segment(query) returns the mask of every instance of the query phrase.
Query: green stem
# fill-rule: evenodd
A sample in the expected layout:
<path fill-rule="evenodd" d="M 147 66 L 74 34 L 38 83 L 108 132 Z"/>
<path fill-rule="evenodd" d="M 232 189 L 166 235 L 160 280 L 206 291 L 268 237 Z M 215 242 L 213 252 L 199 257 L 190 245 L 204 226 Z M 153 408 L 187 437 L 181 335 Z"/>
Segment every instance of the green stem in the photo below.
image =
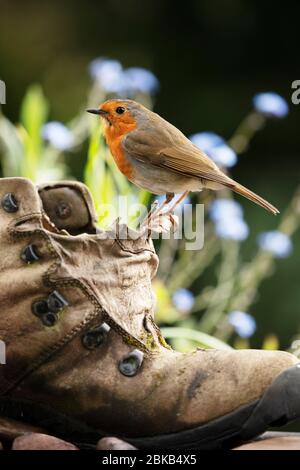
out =
<path fill-rule="evenodd" d="M 209 237 L 205 236 L 205 245 L 203 249 L 197 252 L 193 251 L 182 250 L 178 259 L 174 266 L 168 281 L 168 288 L 171 293 L 181 287 L 189 287 L 200 275 L 212 261 L 219 251 L 219 244 L 217 239 L 211 231 Z"/>
<path fill-rule="evenodd" d="M 211 349 L 232 350 L 230 346 L 216 338 L 213 337 L 205 333 L 195 330 L 187 328 L 173 327 L 168 327 L 160 329 L 164 337 L 169 339 L 182 338 L 194 341 L 207 348 Z"/>
<path fill-rule="evenodd" d="M 253 138 L 257 131 L 262 129 L 266 122 L 266 118 L 261 114 L 254 111 L 251 111 L 242 121 L 238 127 L 235 131 L 232 137 L 229 139 L 228 144 L 236 153 L 240 154 L 246 151 L 249 145 L 250 140 Z"/>
<path fill-rule="evenodd" d="M 238 268 L 239 256 L 239 244 L 235 241 L 232 240 L 222 241 L 222 261 L 218 279 L 217 287 L 214 290 L 207 309 L 199 323 L 199 329 L 207 333 L 212 333 L 215 328 L 225 314 L 226 307 L 234 289 L 236 274 Z"/>
<path fill-rule="evenodd" d="M 258 288 L 261 282 L 272 273 L 275 263 L 274 256 L 268 252 L 260 250 L 252 261 L 252 262 L 245 266 L 241 272 L 239 278 L 236 288 L 236 295 L 233 297 L 229 307 L 231 311 L 235 309 L 247 310 L 256 297 Z M 278 230 L 291 237 L 299 227 L 300 223 L 300 191 L 298 187 L 289 206 L 285 212 L 281 221 L 278 227 Z"/>

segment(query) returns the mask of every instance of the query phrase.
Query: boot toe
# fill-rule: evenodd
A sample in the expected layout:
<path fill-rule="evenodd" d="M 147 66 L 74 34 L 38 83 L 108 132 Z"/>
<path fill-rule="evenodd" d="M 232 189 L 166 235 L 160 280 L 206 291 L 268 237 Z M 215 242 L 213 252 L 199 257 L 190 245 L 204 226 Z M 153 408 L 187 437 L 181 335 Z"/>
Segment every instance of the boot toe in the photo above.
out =
<path fill-rule="evenodd" d="M 186 410 L 183 418 L 186 423 L 201 424 L 225 415 L 243 406 L 260 399 L 272 382 L 280 373 L 300 362 L 295 356 L 286 352 L 276 351 L 240 350 L 238 351 L 211 351 L 199 352 L 200 356 L 193 357 L 193 371 L 190 375 L 186 388 Z"/>

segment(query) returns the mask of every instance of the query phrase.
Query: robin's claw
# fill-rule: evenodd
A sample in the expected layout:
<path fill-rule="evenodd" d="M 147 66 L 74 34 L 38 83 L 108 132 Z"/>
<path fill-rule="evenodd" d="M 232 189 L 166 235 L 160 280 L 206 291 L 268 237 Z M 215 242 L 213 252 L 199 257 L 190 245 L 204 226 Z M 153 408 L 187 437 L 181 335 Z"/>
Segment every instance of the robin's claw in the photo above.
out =
<path fill-rule="evenodd" d="M 174 231 L 178 228 L 179 220 L 177 216 L 173 213 L 169 211 L 164 212 L 160 212 L 149 218 L 142 224 L 141 229 L 143 233 L 168 233 L 173 229 Z"/>

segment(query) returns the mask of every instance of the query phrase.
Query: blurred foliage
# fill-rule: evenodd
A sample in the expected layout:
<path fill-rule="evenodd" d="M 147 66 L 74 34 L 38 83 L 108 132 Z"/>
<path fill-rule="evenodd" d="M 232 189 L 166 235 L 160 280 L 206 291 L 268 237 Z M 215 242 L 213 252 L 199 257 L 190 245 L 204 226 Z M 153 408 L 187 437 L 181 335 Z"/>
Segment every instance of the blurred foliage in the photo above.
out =
<path fill-rule="evenodd" d="M 213 348 L 249 347 L 259 318 L 254 319 L 249 313 L 257 298 L 261 283 L 275 271 L 277 258 L 289 256 L 292 248 L 291 238 L 299 226 L 300 203 L 298 190 L 279 220 L 277 229 L 268 233 L 268 242 L 264 246 L 260 241 L 249 261 L 243 259 L 242 244 L 248 237 L 248 227 L 241 207 L 226 189 L 217 194 L 207 193 L 192 195 L 192 204 L 205 203 L 206 218 L 204 249 L 196 251 L 185 250 L 185 241 L 174 238 L 156 240 L 160 261 L 160 269 L 154 284 L 157 297 L 157 318 L 167 339 L 179 350 L 186 351 L 198 346 Z M 145 83 L 138 82 L 142 76 L 145 81 L 145 71 L 136 70 L 135 86 L 124 90 L 113 91 L 104 85 L 103 64 L 108 67 L 110 75 L 117 65 L 108 60 L 100 60 L 93 77 L 86 104 L 68 124 L 47 122 L 50 105 L 40 86 L 36 85 L 30 86 L 21 104 L 19 122 L 15 125 L 1 113 L 0 120 L 1 165 L 3 176 L 25 176 L 36 182 L 77 177 L 76 154 L 85 151 L 87 156 L 82 176 L 92 193 L 99 218 L 98 223 L 104 229 L 108 228 L 119 214 L 119 194 L 127 198 L 126 216 L 129 224 L 134 224 L 140 215 L 137 204 L 149 205 L 153 199 L 150 194 L 132 185 L 117 169 L 103 138 L 100 121 L 85 112 L 85 108 L 112 96 L 125 94 L 142 102 L 151 107 L 153 103 L 153 89 L 145 90 Z M 238 155 L 248 149 L 252 138 L 267 122 L 268 118 L 282 117 L 277 114 L 280 99 L 275 97 L 275 111 L 267 109 L 271 98 L 267 93 L 262 108 L 256 106 L 243 120 L 227 143 L 221 138 L 218 148 L 218 158 L 222 157 L 225 171 L 229 171 L 230 164 L 225 165 L 229 150 Z M 278 348 L 280 344 L 270 325 L 270 330 L 260 346 L 266 349 Z M 120 80 L 123 86 L 124 74 L 129 72 L 119 66 Z M 295 323 L 293 341 L 297 340 L 299 325 Z M 113 212 L 108 210 L 111 204 L 116 208 Z M 203 134 L 197 137 L 203 139 Z M 216 140 L 216 136 L 209 136 Z"/>

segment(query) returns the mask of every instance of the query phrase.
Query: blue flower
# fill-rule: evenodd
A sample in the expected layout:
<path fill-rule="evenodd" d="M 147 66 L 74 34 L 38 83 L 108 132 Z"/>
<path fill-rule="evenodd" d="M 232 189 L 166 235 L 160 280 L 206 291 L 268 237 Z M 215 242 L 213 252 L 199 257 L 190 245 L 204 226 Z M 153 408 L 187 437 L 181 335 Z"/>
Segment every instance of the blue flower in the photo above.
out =
<path fill-rule="evenodd" d="M 258 237 L 258 243 L 261 249 L 267 251 L 271 252 L 275 258 L 287 258 L 292 251 L 293 247 L 292 242 L 289 236 L 279 231 L 275 231 L 263 232 Z"/>
<path fill-rule="evenodd" d="M 217 198 L 213 201 L 210 206 L 209 210 L 209 214 L 212 220 L 216 222 L 222 219 L 243 218 L 243 211 L 242 207 L 239 203 L 232 199 Z"/>
<path fill-rule="evenodd" d="M 207 152 L 208 156 L 218 165 L 226 168 L 230 168 L 234 166 L 237 162 L 237 155 L 228 145 L 224 144 L 213 148 Z"/>
<path fill-rule="evenodd" d="M 231 326 L 233 326 L 234 329 L 239 336 L 243 338 L 247 338 L 251 337 L 254 333 L 256 329 L 256 322 L 254 318 L 250 315 L 247 313 L 240 311 L 232 311 L 228 316 L 228 321 Z"/>
<path fill-rule="evenodd" d="M 186 289 L 183 288 L 176 290 L 172 298 L 174 304 L 177 309 L 182 312 L 186 312 L 190 310 L 193 306 L 195 301 L 193 293 Z"/>
<path fill-rule="evenodd" d="M 254 107 L 257 112 L 278 118 L 283 118 L 288 115 L 289 109 L 288 105 L 285 99 L 278 94 L 274 92 L 268 92 L 264 93 L 260 93 L 254 96 L 253 101 Z"/>
<path fill-rule="evenodd" d="M 101 57 L 92 61 L 89 66 L 89 70 L 92 78 L 97 81 L 106 92 L 110 92 L 120 94 L 124 92 L 125 85 L 122 65 L 119 61 Z"/>
<path fill-rule="evenodd" d="M 44 125 L 42 129 L 42 137 L 52 145 L 52 146 L 61 151 L 67 150 L 71 148 L 74 144 L 74 137 L 71 131 L 63 124 L 59 122 L 53 121 Z"/>
<path fill-rule="evenodd" d="M 224 144 L 225 142 L 223 138 L 216 134 L 212 132 L 200 132 L 202 133 L 197 133 L 190 136 L 190 140 L 199 148 L 205 152 L 209 152 L 211 149 Z"/>
<path fill-rule="evenodd" d="M 215 229 L 217 236 L 223 239 L 229 239 L 238 241 L 242 241 L 246 239 L 249 234 L 249 228 L 247 224 L 243 219 L 243 210 L 240 204 L 234 200 L 230 199 L 225 199 L 222 198 L 214 200 L 209 209 L 209 214 L 211 218 L 215 224 Z"/>
<path fill-rule="evenodd" d="M 135 67 L 124 69 L 119 61 L 101 57 L 92 61 L 89 66 L 90 76 L 97 81 L 104 90 L 109 93 L 115 93 L 123 97 L 134 95 L 136 92 L 149 93 L 154 93 L 159 88 L 159 82 L 155 75 L 150 71 L 144 68 L 139 67 Z"/>
<path fill-rule="evenodd" d="M 228 168 L 234 166 L 237 162 L 237 156 L 235 152 L 226 144 L 223 138 L 216 134 L 212 132 L 201 132 L 203 133 L 198 133 L 191 136 L 190 139 L 194 144 L 203 151 L 217 164 L 224 167 Z"/>
<path fill-rule="evenodd" d="M 159 82 L 155 75 L 150 71 L 144 68 L 138 67 L 134 67 L 124 70 L 124 79 L 126 83 L 126 88 L 128 92 L 134 92 L 138 91 L 144 93 L 149 94 L 153 93 L 157 91 L 159 87 Z"/>
<path fill-rule="evenodd" d="M 221 219 L 216 222 L 215 228 L 217 236 L 223 239 L 240 241 L 244 241 L 248 237 L 249 233 L 249 228 L 246 222 L 242 218 L 234 217 L 230 219 Z"/>

